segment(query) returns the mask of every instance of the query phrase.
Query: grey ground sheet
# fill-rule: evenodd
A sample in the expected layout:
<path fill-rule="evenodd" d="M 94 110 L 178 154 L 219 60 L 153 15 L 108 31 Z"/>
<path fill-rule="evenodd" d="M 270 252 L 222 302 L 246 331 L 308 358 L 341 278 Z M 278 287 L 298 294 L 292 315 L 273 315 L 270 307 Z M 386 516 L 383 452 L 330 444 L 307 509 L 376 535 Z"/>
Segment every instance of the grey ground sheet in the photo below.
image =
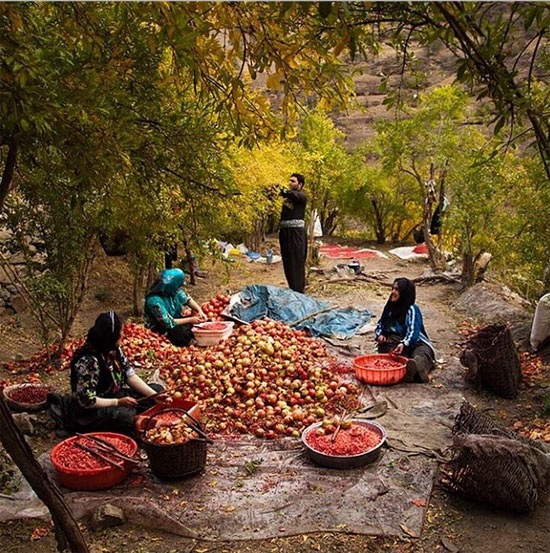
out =
<path fill-rule="evenodd" d="M 109 503 L 120 506 L 132 522 L 190 537 L 215 540 L 263 539 L 319 531 L 348 532 L 375 535 L 420 535 L 424 518 L 439 460 L 451 442 L 451 428 L 462 399 L 462 371 L 456 358 L 449 357 L 437 368 L 437 378 L 430 384 L 401 384 L 390 387 L 364 387 L 362 400 L 366 404 L 387 400 L 389 410 L 378 420 L 388 431 L 388 446 L 375 464 L 364 468 L 346 471 L 317 467 L 307 459 L 298 440 L 286 439 L 272 442 L 244 436 L 237 441 L 222 440 L 209 448 L 206 472 L 175 482 L 161 482 L 150 473 L 145 459 L 124 484 L 110 490 L 95 492 L 75 492 L 63 489 L 66 500 L 78 518 L 89 515 L 98 505 Z M 25 486 L 13 499 L 0 498 L 0 520 L 46 515 L 46 508 Z M 345 346 L 334 350 L 345 354 L 345 348 L 363 349 L 364 339 L 358 339 L 356 346 L 347 341 Z M 54 480 L 56 478 L 46 454 L 40 459 Z M 248 471 L 246 465 L 252 461 L 260 461 L 256 470 Z"/>

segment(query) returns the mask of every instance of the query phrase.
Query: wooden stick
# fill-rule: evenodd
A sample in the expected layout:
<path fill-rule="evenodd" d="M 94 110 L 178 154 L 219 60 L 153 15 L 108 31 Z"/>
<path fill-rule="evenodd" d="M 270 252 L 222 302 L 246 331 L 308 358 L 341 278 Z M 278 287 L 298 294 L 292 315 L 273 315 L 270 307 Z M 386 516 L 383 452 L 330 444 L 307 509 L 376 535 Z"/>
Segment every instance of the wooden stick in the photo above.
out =
<path fill-rule="evenodd" d="M 314 312 L 300 319 L 289 324 L 290 327 L 293 327 L 310 318 L 315 317 L 315 316 L 332 310 L 337 308 L 331 306 Z"/>
<path fill-rule="evenodd" d="M 207 441 L 207 443 L 212 444 L 214 443 L 212 439 L 207 436 L 200 428 L 199 426 L 196 426 L 187 421 L 184 421 L 188 426 Z M 200 425 L 194 418 L 187 412 L 185 414 L 195 422 Z"/>
<path fill-rule="evenodd" d="M 74 441 L 73 444 L 77 447 L 99 458 L 120 470 L 125 471 L 125 468 L 119 465 L 119 464 L 105 456 L 99 452 L 82 444 L 78 441 Z"/>
<path fill-rule="evenodd" d="M 139 464 L 139 461 L 122 453 L 118 448 L 109 442 L 98 437 L 79 433 L 76 433 L 77 436 L 85 438 L 91 440 L 103 449 L 108 451 L 117 457 L 132 463 Z"/>
<path fill-rule="evenodd" d="M 193 439 L 211 444 L 214 444 L 213 440 L 209 438 L 199 429 L 189 422 L 182 417 L 181 421 L 168 424 L 161 425 L 161 426 L 155 428 L 166 428 L 168 429 L 177 427 L 182 422 L 188 426 L 194 431 L 198 434 L 203 436 L 203 438 L 193 438 Z M 152 429 L 149 428 L 147 431 Z"/>
<path fill-rule="evenodd" d="M 156 393 L 148 396 L 144 396 L 136 400 L 139 403 L 147 400 L 156 398 L 169 393 L 173 391 L 175 391 L 175 389 L 171 388 L 173 389 L 166 389 Z"/>
<path fill-rule="evenodd" d="M 331 438 L 331 442 L 334 442 L 340 430 L 345 417 L 347 413 L 345 409 L 344 410 L 340 418 L 340 419 L 339 423 L 335 432 Z"/>

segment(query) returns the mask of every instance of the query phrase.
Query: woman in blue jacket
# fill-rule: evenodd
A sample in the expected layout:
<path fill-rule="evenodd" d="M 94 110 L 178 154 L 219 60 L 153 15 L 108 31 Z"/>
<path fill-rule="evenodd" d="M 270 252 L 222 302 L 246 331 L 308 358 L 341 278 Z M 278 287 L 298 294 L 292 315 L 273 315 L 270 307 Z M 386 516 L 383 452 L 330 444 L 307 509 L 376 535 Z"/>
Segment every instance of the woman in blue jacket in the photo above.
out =
<path fill-rule="evenodd" d="M 406 278 L 399 278 L 394 281 L 391 293 L 376 327 L 375 334 L 379 353 L 385 353 L 392 352 L 398 355 L 403 355 L 409 358 L 407 365 L 407 372 L 405 380 L 411 382 L 415 380 L 422 382 L 429 382 L 428 374 L 434 367 L 435 352 L 425 330 L 420 309 L 415 303 L 416 295 L 414 282 Z"/>

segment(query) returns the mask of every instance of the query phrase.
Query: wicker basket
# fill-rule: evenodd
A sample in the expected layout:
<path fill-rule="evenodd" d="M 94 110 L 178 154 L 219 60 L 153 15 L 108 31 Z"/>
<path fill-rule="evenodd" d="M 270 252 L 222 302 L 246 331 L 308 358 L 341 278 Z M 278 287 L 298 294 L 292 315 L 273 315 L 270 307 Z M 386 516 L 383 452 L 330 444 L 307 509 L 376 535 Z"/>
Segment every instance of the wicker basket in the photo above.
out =
<path fill-rule="evenodd" d="M 548 447 L 542 442 L 529 439 L 514 432 L 496 422 L 486 414 L 479 411 L 471 404 L 467 401 L 463 401 L 459 413 L 456 417 L 454 426 L 452 430 L 453 435 L 462 434 L 488 434 L 505 437 L 519 441 L 546 453 L 548 452 Z"/>
<path fill-rule="evenodd" d="M 207 443 L 204 439 L 193 439 L 181 444 L 157 444 L 146 441 L 145 434 L 157 416 L 163 413 L 170 412 L 181 412 L 184 417 L 186 415 L 186 411 L 176 408 L 168 408 L 150 417 L 145 426 L 142 438 L 142 445 L 148 457 L 152 471 L 159 479 L 175 479 L 184 477 L 202 471 L 206 465 Z M 203 430 L 199 423 L 195 425 Z"/>
<path fill-rule="evenodd" d="M 481 329 L 467 341 L 466 346 L 460 357 L 461 363 L 468 368 L 466 378 L 469 382 L 474 382 L 502 397 L 510 399 L 515 398 L 519 391 L 519 384 L 521 380 L 521 366 L 518 353 L 509 329 L 506 325 L 490 325 Z"/>
<path fill-rule="evenodd" d="M 523 443 L 505 437 L 485 434 L 473 435 L 455 434 L 453 446 L 454 457 L 444 469 L 442 483 L 451 491 L 471 499 L 502 509 L 524 513 L 533 511 L 543 493 L 547 492 L 550 475 L 550 462 L 545 454 Z"/>
<path fill-rule="evenodd" d="M 51 387 L 42 384 L 24 383 L 23 384 L 11 385 L 3 389 L 3 396 L 9 408 L 15 412 L 36 412 L 44 410 L 47 408 L 47 399 L 38 403 L 27 403 L 16 401 L 10 397 L 10 393 L 18 389 L 29 387 L 40 388 L 51 392 Z"/>

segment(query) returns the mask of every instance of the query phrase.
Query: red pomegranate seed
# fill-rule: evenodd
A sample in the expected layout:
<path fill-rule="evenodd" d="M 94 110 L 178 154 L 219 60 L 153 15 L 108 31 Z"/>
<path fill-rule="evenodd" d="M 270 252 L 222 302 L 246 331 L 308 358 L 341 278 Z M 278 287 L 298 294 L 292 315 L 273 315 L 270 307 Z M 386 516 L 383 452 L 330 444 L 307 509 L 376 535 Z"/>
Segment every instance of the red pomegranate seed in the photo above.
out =
<path fill-rule="evenodd" d="M 16 402 L 30 404 L 36 404 L 44 402 L 49 392 L 47 389 L 34 386 L 25 386 L 12 390 L 9 394 L 9 398 Z"/>
<path fill-rule="evenodd" d="M 334 442 L 332 442 L 332 434 L 319 434 L 317 429 L 309 433 L 306 440 L 307 444 L 317 451 L 328 455 L 337 456 L 349 456 L 361 454 L 373 448 L 381 442 L 381 438 L 378 433 L 360 424 L 353 424 L 348 430 L 341 429 L 338 434 Z"/>

